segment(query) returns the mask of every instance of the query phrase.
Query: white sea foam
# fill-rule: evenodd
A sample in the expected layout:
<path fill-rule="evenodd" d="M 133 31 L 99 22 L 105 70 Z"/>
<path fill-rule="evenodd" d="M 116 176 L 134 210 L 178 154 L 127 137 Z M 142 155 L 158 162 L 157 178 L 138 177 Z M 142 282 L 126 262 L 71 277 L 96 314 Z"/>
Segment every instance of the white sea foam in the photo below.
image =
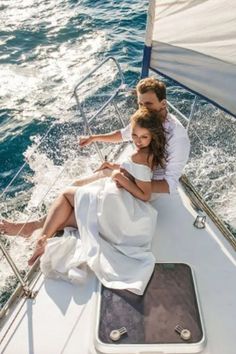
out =
<path fill-rule="evenodd" d="M 184 170 L 205 200 L 222 219 L 229 224 L 236 230 L 236 157 L 226 153 L 219 148 L 209 148 L 199 156 L 192 157 Z"/>

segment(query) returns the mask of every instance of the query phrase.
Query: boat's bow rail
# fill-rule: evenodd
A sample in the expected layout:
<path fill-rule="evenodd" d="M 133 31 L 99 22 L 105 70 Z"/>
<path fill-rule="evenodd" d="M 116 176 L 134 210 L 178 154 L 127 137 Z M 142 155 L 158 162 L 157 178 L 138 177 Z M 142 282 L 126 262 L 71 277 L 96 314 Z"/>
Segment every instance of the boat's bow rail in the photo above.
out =
<path fill-rule="evenodd" d="M 198 212 L 198 215 L 195 221 L 197 221 L 197 218 L 202 216 L 204 212 L 211 219 L 220 231 L 222 234 L 228 241 L 234 249 L 236 252 L 236 239 L 223 222 L 219 217 L 212 209 L 204 200 L 200 194 L 197 191 L 193 185 L 189 180 L 186 175 L 182 175 L 181 180 L 180 180 L 183 186 L 191 201 L 192 205 L 197 212 Z M 204 223 L 203 225 L 203 229 L 205 227 Z M 195 227 L 195 222 L 194 225 Z"/>
<path fill-rule="evenodd" d="M 109 57 L 104 60 L 91 71 L 75 86 L 73 94 L 76 100 L 77 110 L 80 114 L 84 121 L 85 133 L 92 135 L 91 127 L 98 116 L 105 110 L 108 105 L 112 104 L 114 107 L 118 118 L 122 127 L 124 127 L 125 123 L 120 112 L 115 99 L 119 93 L 127 90 L 127 86 L 125 84 L 124 77 L 120 65 L 114 57 Z M 115 64 L 118 74 L 120 80 L 120 84 L 118 88 L 115 88 L 111 95 L 102 105 L 92 116 L 93 117 L 88 118 L 79 99 L 79 90 L 84 83 L 89 79 L 102 67 L 109 61 L 111 61 Z M 96 150 L 101 160 L 104 161 L 105 157 L 98 145 L 95 141 Z"/>
<path fill-rule="evenodd" d="M 85 134 L 92 134 L 92 130 L 91 128 L 96 118 L 105 110 L 108 105 L 113 105 L 120 125 L 124 128 L 125 124 L 117 104 L 115 100 L 120 92 L 128 91 L 124 81 L 124 77 L 119 64 L 115 58 L 111 57 L 107 57 L 81 80 L 76 85 L 74 89 L 73 95 L 76 101 L 76 107 L 77 113 L 79 113 L 83 120 Z M 109 62 L 113 62 L 115 65 L 120 83 L 118 87 L 113 90 L 111 94 L 98 110 L 89 119 L 87 116 L 79 99 L 79 91 L 82 85 L 88 81 L 93 75 L 97 73 L 99 69 L 105 66 Z M 17 297 L 22 295 L 27 298 L 34 298 L 37 294 L 30 288 L 30 281 L 33 277 L 35 271 L 38 267 L 38 263 L 37 261 L 24 278 L 9 253 L 4 243 L 0 239 L 0 248 L 4 256 L 16 277 L 18 284 L 19 284 L 14 292 L 2 308 L 0 312 L 0 319 L 4 316 L 9 309 L 10 305 L 14 302 Z M 42 144 L 56 123 L 53 123 L 45 134 L 27 158 L 27 159 L 14 176 L 0 195 L 1 198 L 6 195 L 10 187 L 24 169 L 28 162 L 28 161 L 35 152 Z M 67 166 L 67 164 L 65 164 L 59 175 L 55 179 L 39 202 L 37 207 L 39 207 L 43 202 L 45 198 Z M 95 144 L 96 151 L 101 161 L 105 161 L 105 156 L 96 141 Z M 24 226 L 32 217 L 32 212 L 30 214 L 19 232 L 20 233 Z"/>

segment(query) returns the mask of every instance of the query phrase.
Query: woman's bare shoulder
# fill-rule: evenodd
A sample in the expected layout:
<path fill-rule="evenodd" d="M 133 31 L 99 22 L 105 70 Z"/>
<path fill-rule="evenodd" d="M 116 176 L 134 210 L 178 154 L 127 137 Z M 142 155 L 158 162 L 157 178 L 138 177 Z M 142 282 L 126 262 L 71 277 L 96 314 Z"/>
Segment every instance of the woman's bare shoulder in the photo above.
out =
<path fill-rule="evenodd" d="M 142 152 L 138 151 L 131 155 L 131 160 L 135 163 L 145 165 L 151 168 L 152 162 L 153 157 L 146 152 Z"/>

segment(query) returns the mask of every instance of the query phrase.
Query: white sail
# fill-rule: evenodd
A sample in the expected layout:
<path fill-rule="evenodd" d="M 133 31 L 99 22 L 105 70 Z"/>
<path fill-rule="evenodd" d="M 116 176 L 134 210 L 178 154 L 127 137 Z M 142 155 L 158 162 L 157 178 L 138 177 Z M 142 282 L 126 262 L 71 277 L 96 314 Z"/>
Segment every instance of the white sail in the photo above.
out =
<path fill-rule="evenodd" d="M 146 53 L 151 50 L 150 61 L 146 60 L 147 65 L 153 70 L 173 79 L 182 85 L 212 101 L 230 113 L 236 116 L 236 4 L 236 0 L 180 0 L 176 1 L 172 0 L 150 0 L 148 15 L 148 20 L 146 36 Z"/>

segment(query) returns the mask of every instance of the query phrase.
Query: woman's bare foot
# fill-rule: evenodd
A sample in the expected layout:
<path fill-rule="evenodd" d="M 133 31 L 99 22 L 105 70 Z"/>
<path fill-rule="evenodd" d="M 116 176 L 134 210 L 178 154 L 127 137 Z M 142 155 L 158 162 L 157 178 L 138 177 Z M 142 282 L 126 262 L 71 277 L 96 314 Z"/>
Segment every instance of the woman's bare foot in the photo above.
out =
<path fill-rule="evenodd" d="M 17 223 L 10 221 L 4 219 L 0 221 L 0 233 L 3 234 L 12 235 L 16 235 L 21 236 L 26 238 L 30 236 L 35 230 L 43 226 L 45 219 L 45 217 L 39 220 L 27 222 Z"/>
<path fill-rule="evenodd" d="M 35 263 L 36 260 L 44 253 L 47 240 L 47 237 L 48 236 L 44 235 L 38 239 L 34 252 L 30 259 L 28 261 L 28 265 L 31 266 Z"/>

